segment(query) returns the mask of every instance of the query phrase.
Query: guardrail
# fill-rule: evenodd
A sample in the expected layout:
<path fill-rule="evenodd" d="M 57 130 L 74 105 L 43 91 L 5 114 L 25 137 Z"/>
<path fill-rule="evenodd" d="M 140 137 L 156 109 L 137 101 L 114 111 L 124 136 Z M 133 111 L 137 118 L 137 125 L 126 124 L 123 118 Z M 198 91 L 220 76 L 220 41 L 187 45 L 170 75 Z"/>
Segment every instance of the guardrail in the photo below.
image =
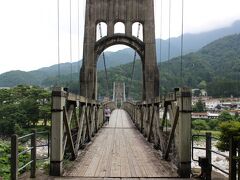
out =
<path fill-rule="evenodd" d="M 35 178 L 36 174 L 36 161 L 39 160 L 48 159 L 49 157 L 49 133 L 48 131 L 40 132 L 36 132 L 36 130 L 33 130 L 32 133 L 19 137 L 15 134 L 11 136 L 11 179 L 13 180 L 17 180 L 19 172 L 30 166 L 31 171 L 30 176 L 31 178 Z M 47 157 L 41 159 L 37 159 L 37 148 L 41 147 L 45 147 L 47 146 L 48 148 L 48 153 Z M 36 140 L 37 138 L 37 134 L 47 134 L 48 138 L 48 140 L 47 144 L 39 145 L 38 146 Z M 20 167 L 19 166 L 19 159 L 20 155 L 26 154 L 29 153 L 30 151 L 30 161 L 25 163 L 25 164 Z M 19 142 L 22 140 L 26 140 L 26 139 L 31 141 L 30 145 L 31 146 L 20 152 L 19 151 Z"/>
<path fill-rule="evenodd" d="M 79 154 L 79 150 L 85 146 L 88 141 L 89 143 L 99 130 L 105 123 L 104 114 L 104 107 L 107 105 L 113 109 L 116 107 L 115 103 L 110 101 L 103 103 L 101 103 L 98 101 L 74 94 L 70 93 L 67 88 L 55 87 L 52 92 L 52 116 L 51 137 L 50 176 L 61 176 L 64 170 L 63 165 L 63 160 L 75 160 Z"/>
<path fill-rule="evenodd" d="M 240 177 L 240 142 L 236 141 L 235 138 L 237 136 L 232 136 L 229 141 L 230 141 L 229 150 L 229 156 L 227 156 L 217 151 L 212 150 L 212 140 L 219 140 L 218 138 L 214 137 L 213 137 L 211 133 L 206 133 L 205 135 L 201 134 L 197 135 L 198 134 L 192 135 L 192 160 L 195 161 L 199 162 L 199 166 L 201 167 L 201 177 L 207 180 L 210 180 L 211 178 L 212 166 L 216 169 L 229 176 L 229 180 L 236 180 L 238 176 L 239 179 Z M 229 161 L 229 172 L 226 171 L 217 166 L 212 163 L 212 153 L 216 154 L 225 158 Z M 202 138 L 200 137 L 205 138 L 205 143 L 206 141 L 205 147 L 198 147 L 194 146 L 194 139 L 197 138 Z M 194 159 L 194 149 L 197 149 L 206 151 L 206 153 L 205 157 L 200 157 L 199 155 L 198 159 Z"/>
<path fill-rule="evenodd" d="M 152 98 L 142 102 L 137 102 L 127 101 L 123 103 L 123 108 L 127 111 L 136 127 L 137 127 L 142 134 L 146 137 L 149 142 L 153 143 L 155 148 L 161 150 L 162 158 L 166 160 L 170 160 L 177 166 L 179 177 L 184 178 L 189 178 L 191 173 L 191 114 L 192 110 L 191 101 L 192 97 L 190 88 L 175 88 L 174 91 L 165 96 Z"/>

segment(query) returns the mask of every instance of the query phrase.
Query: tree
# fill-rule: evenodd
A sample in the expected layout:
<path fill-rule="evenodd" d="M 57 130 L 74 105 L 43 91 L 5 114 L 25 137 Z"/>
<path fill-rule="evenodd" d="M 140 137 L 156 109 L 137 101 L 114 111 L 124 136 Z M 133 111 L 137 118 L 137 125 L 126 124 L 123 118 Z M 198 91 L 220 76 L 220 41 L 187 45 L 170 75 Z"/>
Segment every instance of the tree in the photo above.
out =
<path fill-rule="evenodd" d="M 240 117 L 238 112 L 236 112 L 234 116 L 234 120 L 240 121 Z"/>
<path fill-rule="evenodd" d="M 233 120 L 233 118 L 231 114 L 226 111 L 224 111 L 219 115 L 218 119 L 223 122 L 224 121 L 229 121 Z"/>
<path fill-rule="evenodd" d="M 240 122 L 236 121 L 229 121 L 225 122 L 222 122 L 219 127 L 220 129 L 221 134 L 220 135 L 220 140 L 217 145 L 218 148 L 223 151 L 227 151 L 229 150 L 229 146 L 230 138 L 233 136 L 238 136 L 238 140 L 240 140 L 239 135 L 240 137 L 239 131 L 240 133 Z"/>
<path fill-rule="evenodd" d="M 195 112 L 204 112 L 205 110 L 205 105 L 201 100 L 197 100 L 199 101 L 194 105 L 193 110 Z"/>
<path fill-rule="evenodd" d="M 199 97 L 201 93 L 202 92 L 198 89 L 194 91 L 193 96 L 198 97 Z"/>
<path fill-rule="evenodd" d="M 23 101 L 22 101 L 20 105 L 23 111 L 23 113 L 26 117 L 26 121 L 28 122 L 28 126 L 32 125 L 31 124 L 31 123 L 35 126 L 39 119 L 39 106 L 38 102 L 37 102 L 33 99 L 27 99 Z"/>
<path fill-rule="evenodd" d="M 205 120 L 199 119 L 192 121 L 192 128 L 199 131 L 202 130 L 208 130 L 209 128 L 209 127 Z"/>
<path fill-rule="evenodd" d="M 198 85 L 199 88 L 202 89 L 206 89 L 207 85 L 206 81 L 202 80 Z"/>
<path fill-rule="evenodd" d="M 51 115 L 51 97 L 49 92 L 41 88 L 34 86 L 30 86 L 20 85 L 10 89 L 0 90 L 0 135 L 9 135 L 16 132 L 21 133 L 21 128 L 29 127 L 36 124 L 41 117 L 47 125 L 47 120 L 49 120 Z"/>
<path fill-rule="evenodd" d="M 209 119 L 207 123 L 209 127 L 210 130 L 218 130 L 219 126 L 218 128 L 219 120 L 217 119 Z"/>

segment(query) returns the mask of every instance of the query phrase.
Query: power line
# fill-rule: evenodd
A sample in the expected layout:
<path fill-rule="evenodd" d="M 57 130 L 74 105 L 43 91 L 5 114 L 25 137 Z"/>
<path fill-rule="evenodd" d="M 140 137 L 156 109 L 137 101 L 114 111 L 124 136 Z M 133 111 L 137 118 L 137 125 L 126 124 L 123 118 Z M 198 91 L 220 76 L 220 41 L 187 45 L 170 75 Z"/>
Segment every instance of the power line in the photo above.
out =
<path fill-rule="evenodd" d="M 181 29 L 182 27 L 181 42 L 181 67 L 180 72 L 181 82 L 181 86 L 183 86 L 183 44 L 184 38 L 183 40 L 184 34 L 183 35 L 184 31 L 184 0 L 182 0 L 182 25 Z"/>
<path fill-rule="evenodd" d="M 69 15 L 69 21 L 70 21 L 69 25 L 70 37 L 69 35 L 70 50 L 70 64 L 71 78 L 71 83 L 72 81 L 72 0 L 69 0 L 69 5 L 70 7 L 69 12 L 70 10 Z"/>
<path fill-rule="evenodd" d="M 160 17 L 161 15 L 160 22 L 160 40 L 159 44 L 160 42 L 159 47 L 160 52 L 159 50 L 160 55 L 159 56 L 160 60 L 159 71 L 161 73 L 159 73 L 161 76 L 162 62 L 162 26 L 163 16 L 162 18 L 163 14 L 162 12 L 163 10 L 163 0 L 161 0 L 161 5 L 160 10 L 161 12 Z M 159 81 L 160 91 L 160 95 L 162 94 L 161 91 L 161 77 L 160 75 Z"/>
<path fill-rule="evenodd" d="M 128 96 L 129 96 L 132 85 L 134 73 L 135 67 L 135 65 L 137 53 L 136 50 L 134 53 L 133 64 L 132 68 L 131 77 L 130 85 L 128 91 Z M 137 36 L 138 39 L 140 35 L 140 29 L 141 25 L 142 24 L 138 23 Z"/>
<path fill-rule="evenodd" d="M 109 91 L 109 82 L 107 70 L 106 63 L 105 53 L 103 51 L 102 55 L 104 64 L 105 75 L 107 86 L 107 96 L 108 98 L 110 94 Z M 101 39 L 103 37 L 102 32 L 101 23 L 99 23 L 99 33 Z"/>
<path fill-rule="evenodd" d="M 57 84 L 59 87 L 60 81 L 60 5 L 59 0 L 57 0 L 57 44 L 58 48 L 57 49 L 58 53 L 57 51 L 58 63 L 58 80 Z"/>
<path fill-rule="evenodd" d="M 80 6 L 79 0 L 78 1 L 77 7 L 77 11 L 78 17 L 77 15 L 78 21 L 77 19 L 78 23 L 77 22 L 78 26 L 78 36 L 77 34 L 78 38 L 78 61 L 80 61 L 80 22 L 79 24 L 80 20 L 80 13 L 79 4 Z"/>
<path fill-rule="evenodd" d="M 171 48 L 171 38 L 170 40 L 171 34 L 171 0 L 169 0 L 169 32 L 168 47 L 168 62 L 170 60 Z"/>

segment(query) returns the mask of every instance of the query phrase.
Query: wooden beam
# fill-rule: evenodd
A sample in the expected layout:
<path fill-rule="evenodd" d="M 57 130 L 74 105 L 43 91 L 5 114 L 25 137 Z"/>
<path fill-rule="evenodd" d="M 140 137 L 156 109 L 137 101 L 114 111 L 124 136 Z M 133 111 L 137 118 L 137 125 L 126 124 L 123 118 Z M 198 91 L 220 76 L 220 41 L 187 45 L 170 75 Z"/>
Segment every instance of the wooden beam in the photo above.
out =
<path fill-rule="evenodd" d="M 154 106 L 153 104 L 152 107 L 152 115 L 148 117 L 150 118 L 151 117 L 149 125 L 148 134 L 147 140 L 150 141 L 151 139 L 152 130 L 154 118 L 155 113 Z M 150 106 L 149 109 L 149 115 L 151 111 L 150 110 Z"/>
<path fill-rule="evenodd" d="M 85 114 L 86 108 L 85 104 L 82 108 L 81 116 L 79 120 L 80 121 L 79 124 L 78 132 L 75 148 L 75 153 L 77 156 L 78 152 L 77 154 L 78 151 L 81 139 L 82 132 L 83 128 L 83 123 L 85 119 Z"/>
<path fill-rule="evenodd" d="M 163 129 L 167 116 L 168 106 L 164 106 L 163 120 L 162 121 L 161 126 Z"/>
<path fill-rule="evenodd" d="M 170 148 L 172 143 L 173 137 L 174 139 L 174 135 L 177 125 L 177 124 L 179 117 L 179 108 L 177 105 L 176 111 L 174 117 L 174 121 L 172 127 L 172 128 L 168 141 L 166 151 L 164 155 L 164 159 L 167 160 L 169 156 Z"/>
<path fill-rule="evenodd" d="M 67 137 L 67 141 L 68 141 L 70 146 L 70 150 L 72 154 L 72 158 L 75 159 L 76 157 L 74 149 L 74 145 L 72 137 L 71 129 L 70 127 L 68 114 L 65 106 L 64 109 L 64 116 L 63 121 L 66 128 Z"/>
<path fill-rule="evenodd" d="M 88 137 L 88 141 L 91 141 L 91 129 L 89 121 L 90 120 L 89 117 L 89 111 L 90 109 L 89 108 L 91 107 L 87 106 L 86 115 L 86 132 Z"/>

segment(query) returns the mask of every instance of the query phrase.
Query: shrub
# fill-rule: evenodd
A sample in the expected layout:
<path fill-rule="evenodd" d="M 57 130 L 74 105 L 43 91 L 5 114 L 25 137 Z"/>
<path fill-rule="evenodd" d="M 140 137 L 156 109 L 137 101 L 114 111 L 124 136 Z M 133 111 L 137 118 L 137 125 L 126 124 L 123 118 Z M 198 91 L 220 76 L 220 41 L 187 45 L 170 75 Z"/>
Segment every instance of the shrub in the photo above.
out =
<path fill-rule="evenodd" d="M 228 112 L 227 111 L 223 111 L 219 116 L 218 119 L 221 121 L 229 121 L 233 120 L 233 116 Z"/>
<path fill-rule="evenodd" d="M 192 121 L 192 128 L 196 130 L 200 130 L 198 131 L 203 130 L 209 130 L 209 127 L 206 121 L 204 120 L 199 119 L 197 120 Z"/>
<path fill-rule="evenodd" d="M 10 146 L 10 142 L 0 140 L 0 177 L 3 177 L 4 180 L 10 179 L 10 152 L 11 148 Z M 19 167 L 23 166 L 24 164 L 30 160 L 30 155 L 28 152 L 27 154 L 23 154 L 19 156 L 18 161 L 19 159 Z M 19 152 L 20 152 L 26 149 L 26 147 L 20 146 L 19 147 Z M 19 172 L 21 173 L 25 172 L 23 171 Z M 25 169 L 28 170 L 29 168 Z"/>
<path fill-rule="evenodd" d="M 218 149 L 223 150 L 221 151 L 225 151 L 229 150 L 229 144 L 231 136 L 238 135 L 240 135 L 239 133 L 240 131 L 240 122 L 236 121 L 230 121 L 226 122 L 222 122 L 219 126 L 221 134 L 220 135 L 220 140 L 217 145 Z M 239 137 L 238 139 L 240 139 Z"/>
<path fill-rule="evenodd" d="M 218 130 L 219 129 L 218 124 L 219 124 L 219 120 L 217 119 L 210 119 L 210 121 L 209 119 L 207 123 L 208 125 L 210 130 Z"/>

